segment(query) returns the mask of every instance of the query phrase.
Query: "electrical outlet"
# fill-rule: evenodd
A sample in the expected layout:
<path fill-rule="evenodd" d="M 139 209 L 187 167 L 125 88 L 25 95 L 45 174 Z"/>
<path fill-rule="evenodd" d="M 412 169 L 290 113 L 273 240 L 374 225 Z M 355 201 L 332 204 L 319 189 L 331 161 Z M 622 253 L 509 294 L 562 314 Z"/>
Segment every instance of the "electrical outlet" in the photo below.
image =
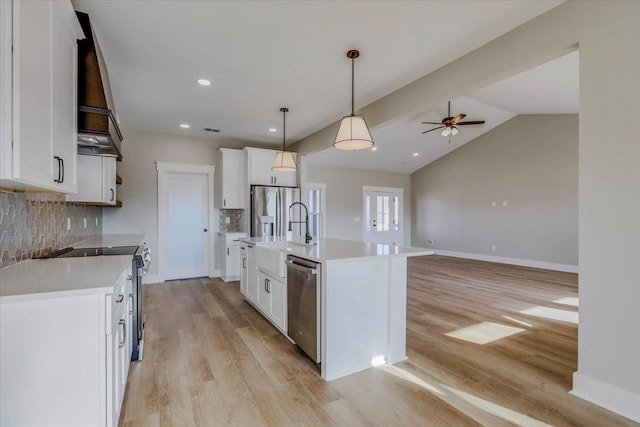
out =
<path fill-rule="evenodd" d="M 71 218 L 67 218 L 67 230 L 71 230 Z"/>
<path fill-rule="evenodd" d="M 85 229 L 87 226 L 87 218 L 83 218 L 83 223 Z"/>
<path fill-rule="evenodd" d="M 225 224 L 230 224 L 231 220 L 230 222 L 230 217 L 225 217 Z"/>
<path fill-rule="evenodd" d="M 508 203 L 505 199 L 502 203 L 502 205 L 503 207 L 507 207 Z"/>
<path fill-rule="evenodd" d="M 492 251 L 496 251 L 497 247 L 496 249 L 496 245 L 492 245 L 491 248 Z"/>
<path fill-rule="evenodd" d="M 429 239 L 428 242 L 431 246 L 432 245 L 436 242 L 432 239 Z"/>
<path fill-rule="evenodd" d="M 360 222 L 360 217 L 354 217 L 353 220 L 355 222 Z"/>
<path fill-rule="evenodd" d="M 491 204 L 492 207 L 496 207 L 497 206 L 497 202 L 496 201 L 492 201 Z"/>
<path fill-rule="evenodd" d="M 95 219 L 95 222 L 96 228 L 99 224 L 99 220 L 97 216 Z"/>

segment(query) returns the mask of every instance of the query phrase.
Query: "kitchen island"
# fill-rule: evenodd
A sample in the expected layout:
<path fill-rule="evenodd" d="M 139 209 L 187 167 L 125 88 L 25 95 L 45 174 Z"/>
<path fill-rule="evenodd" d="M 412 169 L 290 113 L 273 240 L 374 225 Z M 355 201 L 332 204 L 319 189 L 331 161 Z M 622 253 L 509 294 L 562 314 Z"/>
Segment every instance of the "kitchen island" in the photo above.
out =
<path fill-rule="evenodd" d="M 269 295 L 273 299 L 275 295 L 287 295 L 287 287 L 285 260 L 290 255 L 320 264 L 321 280 L 318 292 L 318 305 L 320 345 L 319 359 L 322 377 L 326 380 L 332 380 L 383 363 L 395 363 L 406 359 L 406 305 L 407 257 L 434 254 L 430 249 L 409 248 L 325 238 L 311 245 L 284 238 L 246 238 L 242 240 L 247 246 L 249 259 L 243 262 L 243 270 L 254 267 L 258 272 L 252 276 L 250 272 L 245 277 L 247 289 L 242 294 L 287 336 L 286 311 L 283 321 L 279 321 L 282 314 L 269 309 L 273 307 L 287 307 L 286 302 L 272 301 L 270 305 L 257 304 L 258 300 L 253 298 L 252 287 L 257 286 L 257 294 L 261 291 L 261 281 L 255 279 L 260 275 L 276 281 L 275 289 L 284 285 L 284 291 Z"/>

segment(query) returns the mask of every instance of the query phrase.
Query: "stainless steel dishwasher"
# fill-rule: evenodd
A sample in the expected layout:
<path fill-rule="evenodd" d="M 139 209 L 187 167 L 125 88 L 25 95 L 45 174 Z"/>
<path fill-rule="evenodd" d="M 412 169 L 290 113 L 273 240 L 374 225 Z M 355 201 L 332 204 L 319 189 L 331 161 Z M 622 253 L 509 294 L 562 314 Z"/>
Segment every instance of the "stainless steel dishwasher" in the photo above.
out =
<path fill-rule="evenodd" d="M 287 255 L 287 288 L 288 336 L 311 358 L 317 363 L 320 363 L 320 338 L 321 264 L 291 255 Z"/>

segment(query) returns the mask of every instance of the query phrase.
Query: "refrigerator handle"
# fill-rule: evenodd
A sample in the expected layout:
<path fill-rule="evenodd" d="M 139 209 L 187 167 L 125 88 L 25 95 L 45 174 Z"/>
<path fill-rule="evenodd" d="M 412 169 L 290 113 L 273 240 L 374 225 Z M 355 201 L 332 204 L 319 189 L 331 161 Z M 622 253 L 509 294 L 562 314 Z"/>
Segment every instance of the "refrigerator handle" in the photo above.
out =
<path fill-rule="evenodd" d="M 276 199 L 275 210 L 276 208 L 275 215 L 276 213 L 275 220 L 275 236 L 280 236 L 281 234 L 281 223 L 280 225 L 281 219 L 281 206 L 282 198 L 280 193 L 280 189 L 276 189 Z"/>

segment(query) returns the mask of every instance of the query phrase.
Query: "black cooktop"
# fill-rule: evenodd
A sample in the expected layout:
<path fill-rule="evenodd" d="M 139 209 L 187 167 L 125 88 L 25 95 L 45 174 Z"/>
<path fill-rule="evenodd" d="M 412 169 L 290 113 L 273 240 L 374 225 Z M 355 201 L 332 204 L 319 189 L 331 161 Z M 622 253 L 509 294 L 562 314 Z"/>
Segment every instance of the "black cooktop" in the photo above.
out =
<path fill-rule="evenodd" d="M 55 252 L 43 258 L 62 258 L 81 257 L 100 256 L 123 255 L 134 255 L 138 248 L 138 246 L 124 246 L 122 247 L 110 247 L 88 248 L 79 248 L 75 249 L 70 247 Z"/>

